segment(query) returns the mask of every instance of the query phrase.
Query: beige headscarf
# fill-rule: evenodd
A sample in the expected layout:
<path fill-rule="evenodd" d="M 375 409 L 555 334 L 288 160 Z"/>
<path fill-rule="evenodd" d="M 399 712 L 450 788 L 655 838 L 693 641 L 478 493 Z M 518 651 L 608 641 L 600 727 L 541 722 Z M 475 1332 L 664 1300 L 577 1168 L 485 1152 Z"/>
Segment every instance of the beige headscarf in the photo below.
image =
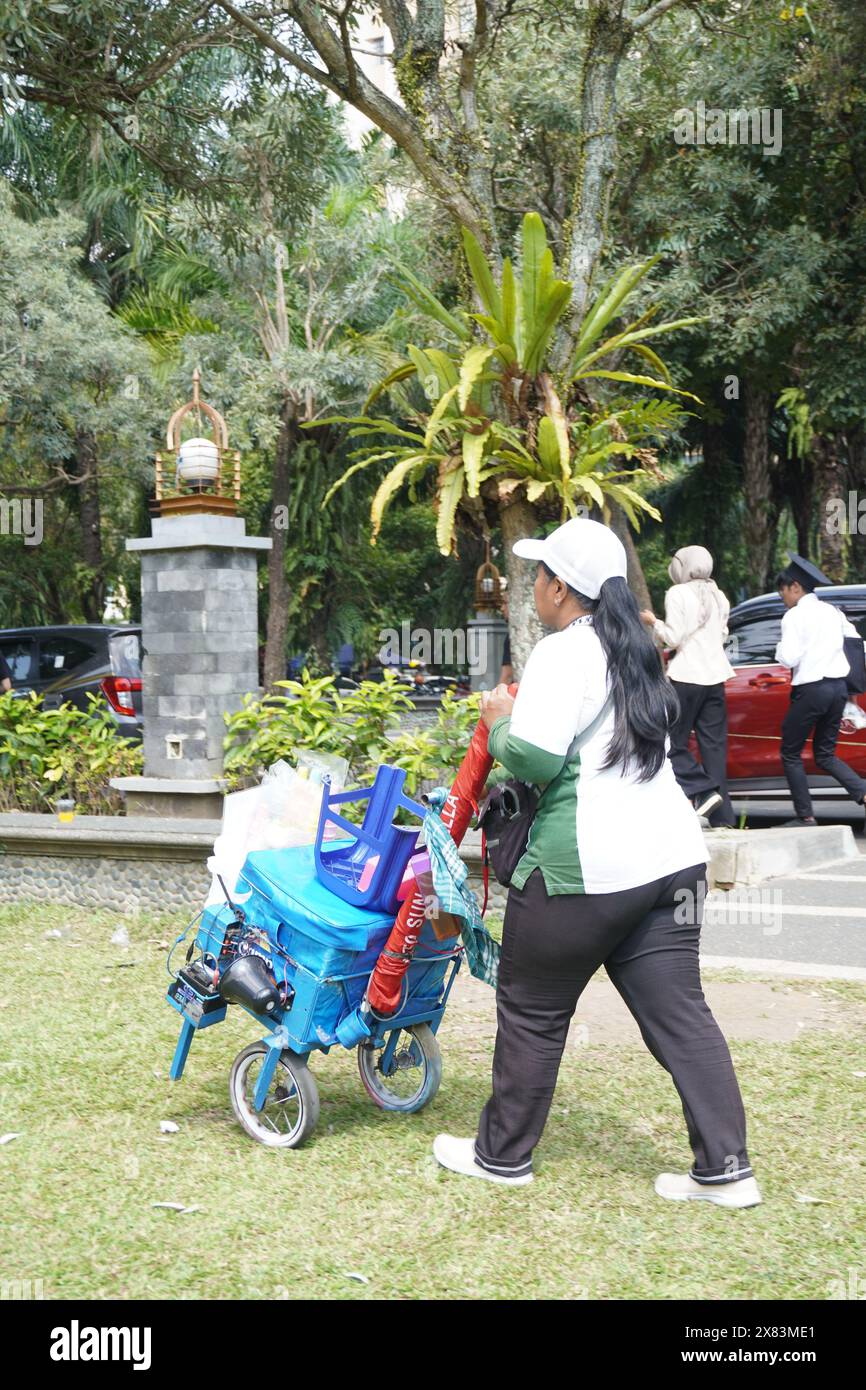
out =
<path fill-rule="evenodd" d="M 713 557 L 707 549 L 698 545 L 691 545 L 679 549 L 674 555 L 669 565 L 668 574 L 674 584 L 692 583 L 697 593 L 700 607 L 699 615 L 701 624 L 707 621 L 712 611 L 711 605 L 717 602 L 718 589 L 712 577 Z"/>

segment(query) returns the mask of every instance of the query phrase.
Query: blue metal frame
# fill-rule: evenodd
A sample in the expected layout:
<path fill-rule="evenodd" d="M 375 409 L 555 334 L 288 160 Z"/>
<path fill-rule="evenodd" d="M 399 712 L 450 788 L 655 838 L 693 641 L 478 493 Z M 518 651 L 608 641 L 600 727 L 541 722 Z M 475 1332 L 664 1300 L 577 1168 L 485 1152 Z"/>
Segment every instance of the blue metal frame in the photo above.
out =
<path fill-rule="evenodd" d="M 386 1048 L 380 1064 L 386 1072 L 395 1051 L 400 1032 L 416 1024 L 427 1023 L 435 1035 L 439 1028 L 451 990 L 463 957 L 463 946 L 458 944 L 452 951 L 430 956 L 413 956 L 412 966 L 434 965 L 450 958 L 451 968 L 434 1001 L 428 998 L 420 1008 L 423 996 L 410 989 L 402 1009 L 389 1018 L 377 1020 L 369 1042 L 374 1046 Z M 333 1043 L 314 1042 L 301 1051 L 294 1047 L 285 1022 L 290 1011 L 271 1017 L 263 1017 L 240 1005 L 260 1024 L 269 1030 L 262 1040 L 267 1052 L 256 1086 L 252 1104 L 258 1112 L 263 1108 L 274 1076 L 281 1052 L 285 1049 L 300 1057 L 307 1057 L 314 1051 L 329 1052 Z M 181 1079 L 195 1032 L 225 1019 L 227 1006 L 194 1020 L 186 1016 L 184 1006 L 169 995 L 169 1002 L 182 1016 L 181 1030 L 170 1070 L 170 1079 Z M 370 971 L 327 977 L 318 983 L 328 986 L 342 986 L 346 1014 L 354 1007 L 347 988 L 348 981 L 370 978 Z M 426 972 L 421 971 L 418 986 L 422 985 Z"/>
<path fill-rule="evenodd" d="M 204 1014 L 200 1020 L 192 1020 L 186 1016 L 185 1005 L 169 995 L 168 1001 L 182 1016 L 181 1030 L 169 1074 L 171 1080 L 178 1080 L 182 1075 L 194 1035 L 199 1030 L 222 1021 L 226 1017 L 227 1005 L 208 1014 Z"/>

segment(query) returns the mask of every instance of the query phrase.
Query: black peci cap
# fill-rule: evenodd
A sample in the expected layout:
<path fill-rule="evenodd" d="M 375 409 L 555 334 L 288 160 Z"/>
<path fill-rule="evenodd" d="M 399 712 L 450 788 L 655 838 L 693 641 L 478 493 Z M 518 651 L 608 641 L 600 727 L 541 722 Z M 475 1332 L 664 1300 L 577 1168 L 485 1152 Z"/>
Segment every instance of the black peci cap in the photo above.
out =
<path fill-rule="evenodd" d="M 810 592 L 820 585 L 830 585 L 834 582 L 827 576 L 813 563 L 797 554 L 789 552 L 789 563 L 779 578 L 787 583 L 798 582 L 806 592 Z"/>

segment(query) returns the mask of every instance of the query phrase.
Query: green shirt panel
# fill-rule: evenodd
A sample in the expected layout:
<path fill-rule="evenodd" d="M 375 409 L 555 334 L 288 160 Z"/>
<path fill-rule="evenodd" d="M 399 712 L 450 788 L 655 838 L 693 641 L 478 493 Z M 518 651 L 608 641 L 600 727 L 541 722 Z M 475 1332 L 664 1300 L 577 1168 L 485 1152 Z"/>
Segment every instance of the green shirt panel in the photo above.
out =
<path fill-rule="evenodd" d="M 540 868 L 548 895 L 584 894 L 585 888 L 576 835 L 576 813 L 577 789 L 580 773 L 580 752 L 570 758 L 544 750 L 510 734 L 510 719 L 504 716 L 494 723 L 488 735 L 488 749 L 509 771 L 511 775 L 536 786 L 541 793 L 526 850 L 517 865 L 512 880 L 512 887 L 522 889 L 535 868 Z"/>

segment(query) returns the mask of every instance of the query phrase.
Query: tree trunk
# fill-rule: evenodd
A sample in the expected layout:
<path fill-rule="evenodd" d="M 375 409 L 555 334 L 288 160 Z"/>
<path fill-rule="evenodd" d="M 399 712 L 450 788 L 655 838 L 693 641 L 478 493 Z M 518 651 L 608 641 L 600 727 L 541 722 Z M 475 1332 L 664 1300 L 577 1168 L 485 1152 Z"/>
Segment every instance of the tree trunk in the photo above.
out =
<path fill-rule="evenodd" d="M 855 502 L 858 506 L 861 500 L 866 501 L 866 431 L 861 424 L 847 432 L 848 448 L 848 485 L 855 495 Z M 866 516 L 861 517 L 857 510 L 857 527 L 852 531 L 848 559 L 848 582 L 857 583 L 866 582 Z"/>
<path fill-rule="evenodd" d="M 521 559 L 513 554 L 512 547 L 516 541 L 533 535 L 537 528 L 537 517 L 532 507 L 521 494 L 515 498 L 512 493 L 510 499 L 504 499 L 500 504 L 500 523 L 508 582 L 509 631 L 514 679 L 519 680 L 531 650 L 544 635 L 544 629 L 536 613 L 533 590 L 537 567 L 534 563 Z"/>
<path fill-rule="evenodd" d="M 332 652 L 327 629 L 327 624 L 324 614 L 317 624 L 311 638 L 312 647 L 317 659 L 321 672 L 327 674 L 331 672 L 332 666 Z"/>
<path fill-rule="evenodd" d="M 803 459 L 786 459 L 782 465 L 782 480 L 797 535 L 797 553 L 807 557 L 810 553 L 814 491 L 814 475 L 811 458 Z"/>
<path fill-rule="evenodd" d="M 750 385 L 747 381 L 744 385 L 745 431 L 743 465 L 744 518 L 743 527 L 749 582 L 753 593 L 763 593 L 770 581 L 771 549 L 770 521 L 771 485 L 768 434 L 770 410 L 770 397 L 766 391 Z"/>
<path fill-rule="evenodd" d="M 75 442 L 74 473 L 80 480 L 76 486 L 81 532 L 82 557 L 89 574 L 80 595 L 84 620 L 89 623 L 101 623 L 105 607 L 106 587 L 102 542 L 97 450 L 96 441 L 91 430 L 81 429 L 76 434 Z"/>
<path fill-rule="evenodd" d="M 608 505 L 611 517 L 610 524 L 611 528 L 620 539 L 626 551 L 628 584 L 634 595 L 640 609 L 651 609 L 653 605 L 628 519 L 617 504 L 609 500 Z"/>
<path fill-rule="evenodd" d="M 271 509 L 273 546 L 268 556 L 268 609 L 263 677 L 265 691 L 271 689 L 276 681 L 286 678 L 286 637 L 288 625 L 289 592 L 285 566 L 287 534 L 285 525 L 276 526 L 272 523 L 278 508 L 282 508 L 281 517 L 285 517 L 289 505 L 290 483 L 289 463 L 291 451 L 298 435 L 293 404 L 286 399 L 281 409 L 281 423 L 276 445 L 272 487 Z"/>
<path fill-rule="evenodd" d="M 616 85 L 620 64 L 631 37 L 631 27 L 623 20 L 623 0 L 597 0 L 589 12 L 589 27 L 578 98 L 581 112 L 578 168 L 571 214 L 566 230 L 567 270 L 574 287 L 569 318 L 569 342 L 560 344 L 560 353 L 564 354 L 573 345 L 589 303 L 591 280 L 603 250 L 611 188 L 617 161 L 616 124 Z M 562 366 L 568 358 L 562 356 Z"/>
<path fill-rule="evenodd" d="M 714 576 L 720 584 L 719 575 L 721 556 L 715 552 L 718 545 L 718 521 L 717 506 L 724 492 L 727 457 L 724 428 L 722 423 L 704 417 L 701 422 L 701 438 L 703 457 L 701 468 L 702 495 L 703 499 L 701 544 L 714 554 Z"/>
<path fill-rule="evenodd" d="M 818 523 L 818 564 L 834 583 L 844 583 L 846 573 L 847 525 L 837 526 L 828 525 L 830 514 L 828 503 L 843 503 L 847 522 L 847 473 L 841 441 L 836 434 L 814 435 L 812 443 Z"/>

